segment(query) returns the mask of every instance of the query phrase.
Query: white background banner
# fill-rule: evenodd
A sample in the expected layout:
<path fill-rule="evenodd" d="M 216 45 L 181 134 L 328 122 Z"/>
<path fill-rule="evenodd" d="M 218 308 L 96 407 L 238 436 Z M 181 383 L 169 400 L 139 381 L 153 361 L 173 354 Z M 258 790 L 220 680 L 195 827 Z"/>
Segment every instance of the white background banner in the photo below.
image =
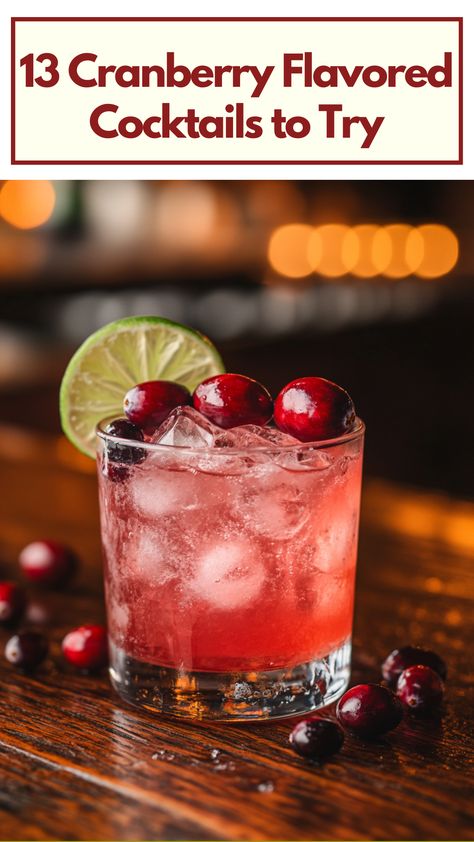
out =
<path fill-rule="evenodd" d="M 472 13 L 465 2 L 416 2 L 384 3 L 383 14 L 399 20 L 185 20 L 188 16 L 222 17 L 221 3 L 178 3 L 172 12 L 177 20 L 137 21 L 61 20 L 31 21 L 20 18 L 64 16 L 65 5 L 51 0 L 38 6 L 31 2 L 7 3 L 1 14 L 2 57 L 2 131 L 0 164 L 2 177 L 151 178 L 240 178 L 351 178 L 473 178 L 470 148 L 472 97 L 464 91 L 464 157 L 462 150 L 462 114 L 460 17 L 464 17 L 464 80 L 469 89 Z M 272 4 L 272 17 L 313 17 L 322 10 L 313 3 Z M 67 16 L 110 16 L 110 3 L 68 3 Z M 268 3 L 226 4 L 227 17 L 266 16 Z M 165 14 L 161 4 L 137 2 L 132 10 L 135 17 Z M 381 3 L 360 2 L 356 14 L 362 18 L 381 15 Z M 353 3 L 332 3 L 331 16 L 343 17 L 354 12 Z M 131 15 L 129 5 L 118 1 L 112 10 L 115 17 Z M 418 16 L 445 20 L 415 20 Z"/>

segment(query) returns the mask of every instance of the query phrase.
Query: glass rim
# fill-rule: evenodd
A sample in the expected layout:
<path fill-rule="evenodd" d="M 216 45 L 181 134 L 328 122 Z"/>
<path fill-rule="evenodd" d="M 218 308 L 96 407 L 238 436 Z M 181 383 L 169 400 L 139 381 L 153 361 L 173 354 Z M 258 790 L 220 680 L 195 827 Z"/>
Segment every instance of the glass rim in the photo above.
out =
<path fill-rule="evenodd" d="M 96 426 L 95 431 L 98 438 L 106 442 L 111 442 L 129 447 L 136 447 L 149 452 L 160 453 L 179 453 L 184 455 L 195 454 L 215 455 L 218 457 L 232 455 L 239 455 L 244 456 L 250 453 L 269 453 L 282 452 L 287 453 L 318 449 L 325 450 L 362 438 L 365 432 L 365 425 L 361 418 L 356 417 L 354 429 L 338 437 L 312 442 L 299 442 L 290 445 L 272 446 L 265 445 L 248 448 L 237 448 L 225 447 L 219 448 L 209 447 L 195 448 L 187 446 L 169 445 L 123 438 L 107 433 L 104 427 L 112 421 L 117 419 L 117 415 L 101 420 Z"/>

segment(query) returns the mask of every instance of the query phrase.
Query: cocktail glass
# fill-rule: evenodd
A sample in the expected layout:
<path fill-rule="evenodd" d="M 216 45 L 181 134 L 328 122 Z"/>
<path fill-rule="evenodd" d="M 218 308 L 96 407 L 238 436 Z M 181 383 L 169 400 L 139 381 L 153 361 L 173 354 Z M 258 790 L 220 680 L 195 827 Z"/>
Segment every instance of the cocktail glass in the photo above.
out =
<path fill-rule="evenodd" d="M 120 440 L 105 433 L 105 422 L 98 427 L 98 470 L 112 684 L 124 700 L 155 711 L 199 719 L 256 720 L 302 714 L 331 703 L 342 694 L 349 681 L 355 570 L 356 566 L 364 426 L 358 419 L 354 431 L 339 438 L 315 444 L 279 445 L 278 431 L 265 430 L 268 440 L 255 447 L 255 438 L 232 429 L 227 446 L 213 447 L 187 447 Z"/>

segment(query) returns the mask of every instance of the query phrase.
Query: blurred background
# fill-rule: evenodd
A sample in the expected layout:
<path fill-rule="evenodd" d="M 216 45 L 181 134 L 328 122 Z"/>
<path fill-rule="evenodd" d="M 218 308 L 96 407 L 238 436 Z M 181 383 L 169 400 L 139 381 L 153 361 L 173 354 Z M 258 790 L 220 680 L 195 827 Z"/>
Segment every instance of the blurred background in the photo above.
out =
<path fill-rule="evenodd" d="M 0 452 L 32 453 L 39 442 L 47 442 L 53 458 L 84 471 L 94 470 L 90 462 L 73 451 L 61 436 L 57 410 L 59 381 L 71 352 L 91 332 L 111 320 L 134 314 L 156 314 L 186 323 L 207 333 L 222 351 L 228 370 L 242 372 L 262 381 L 274 393 L 294 377 L 313 373 L 333 379 L 348 389 L 368 427 L 366 469 L 368 475 L 472 498 L 472 455 L 474 331 L 474 184 L 470 182 L 270 182 L 13 181 L 0 183 L 0 434 Z"/>

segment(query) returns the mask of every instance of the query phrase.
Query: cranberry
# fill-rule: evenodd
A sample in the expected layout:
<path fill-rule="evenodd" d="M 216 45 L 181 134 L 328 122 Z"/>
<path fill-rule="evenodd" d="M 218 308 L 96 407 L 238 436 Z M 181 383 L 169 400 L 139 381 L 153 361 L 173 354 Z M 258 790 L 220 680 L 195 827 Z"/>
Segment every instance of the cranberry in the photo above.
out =
<path fill-rule="evenodd" d="M 149 432 L 153 432 L 168 416 L 170 412 L 178 406 L 191 404 L 191 395 L 188 389 L 179 383 L 163 380 L 143 382 L 135 386 L 126 393 L 124 400 L 124 412 L 129 420 Z"/>
<path fill-rule="evenodd" d="M 445 663 L 442 658 L 433 651 L 411 646 L 406 646 L 399 649 L 393 650 L 388 656 L 382 665 L 382 672 L 384 679 L 392 684 L 396 684 L 399 677 L 402 672 L 409 667 L 417 665 L 422 665 L 427 666 L 434 670 L 444 680 L 447 674 L 447 668 Z"/>
<path fill-rule="evenodd" d="M 111 481 L 115 483 L 123 483 L 130 476 L 129 467 L 122 465 L 115 464 L 104 457 L 102 464 L 102 473 Z"/>
<path fill-rule="evenodd" d="M 62 642 L 62 649 L 64 656 L 68 662 L 79 669 L 92 670 L 98 669 L 106 664 L 108 659 L 107 632 L 103 626 L 95 625 L 84 625 L 69 632 L 64 638 Z"/>
<path fill-rule="evenodd" d="M 273 402 L 269 393 L 260 383 L 246 376 L 237 374 L 222 374 L 204 380 L 196 389 L 193 395 L 194 408 L 218 426 L 226 429 L 247 424 L 254 424 L 262 427 L 271 419 L 273 411 Z"/>
<path fill-rule="evenodd" d="M 5 648 L 5 658 L 12 664 L 25 670 L 31 670 L 35 668 L 44 661 L 48 653 L 48 642 L 44 635 L 34 632 L 22 632 L 11 637 L 8 641 Z"/>
<path fill-rule="evenodd" d="M 282 431 L 306 442 L 334 438 L 350 431 L 355 421 L 355 408 L 352 400 L 346 391 L 334 383 L 321 377 L 303 377 L 289 383 L 281 391 L 275 400 L 275 422 Z"/>
<path fill-rule="evenodd" d="M 15 622 L 21 617 L 26 605 L 26 600 L 24 592 L 17 584 L 8 581 L 0 582 L 0 623 L 6 624 Z"/>
<path fill-rule="evenodd" d="M 128 464 L 136 464 L 142 462 L 146 456 L 144 449 L 108 441 L 108 456 L 110 460 Z M 119 418 L 113 421 L 107 426 L 105 432 L 110 436 L 135 441 L 144 442 L 144 437 L 142 430 L 135 424 L 126 419 Z"/>
<path fill-rule="evenodd" d="M 28 579 L 36 584 L 48 586 L 59 586 L 65 584 L 73 575 L 77 567 L 78 559 L 74 552 L 68 547 L 53 540 L 37 540 L 24 547 L 19 556 L 19 563 L 23 573 Z"/>
<path fill-rule="evenodd" d="M 128 466 L 141 463 L 147 458 L 145 449 L 134 446 L 128 446 L 122 443 L 116 443 L 108 439 L 105 447 L 102 465 L 102 473 L 109 479 L 115 482 L 122 482 L 128 477 Z M 144 441 L 143 431 L 136 425 L 126 419 L 116 419 L 107 426 L 105 431 L 109 436 L 136 441 Z"/>
<path fill-rule="evenodd" d="M 438 673 L 426 665 L 414 665 L 404 670 L 399 677 L 397 685 L 397 695 L 402 702 L 410 708 L 410 710 L 416 714 L 424 714 L 439 706 L 442 700 L 444 691 L 444 685 Z"/>
<path fill-rule="evenodd" d="M 344 733 L 337 723 L 330 720 L 318 717 L 314 717 L 298 722 L 291 732 L 289 739 L 291 745 L 296 752 L 302 756 L 310 759 L 321 760 L 339 751 L 344 741 Z"/>
<path fill-rule="evenodd" d="M 336 713 L 340 723 L 360 736 L 371 737 L 376 737 L 393 729 L 400 723 L 403 715 L 402 707 L 395 694 L 385 687 L 375 684 L 361 684 L 350 689 L 342 696 L 338 703 Z"/>

